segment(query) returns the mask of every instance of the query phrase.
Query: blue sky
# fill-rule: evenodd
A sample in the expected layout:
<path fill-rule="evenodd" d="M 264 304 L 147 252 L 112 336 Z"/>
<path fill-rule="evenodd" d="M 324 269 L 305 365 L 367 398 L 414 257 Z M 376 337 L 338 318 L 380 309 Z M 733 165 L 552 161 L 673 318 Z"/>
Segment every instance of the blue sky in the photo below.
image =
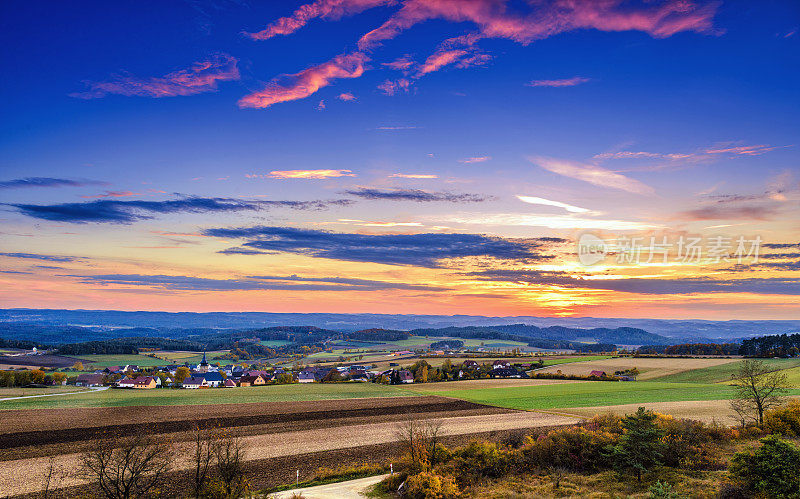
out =
<path fill-rule="evenodd" d="M 635 229 L 645 235 L 759 236 L 771 243 L 798 243 L 798 51 L 800 8 L 795 2 L 620 2 L 508 2 L 501 0 L 319 0 L 311 2 L 182 1 L 176 2 L 3 3 L 0 28 L 4 65 L 0 170 L 2 252 L 81 257 L 57 269 L 31 268 L 30 259 L 6 256 L 0 261 L 5 285 L 29 290 L 3 297 L 18 306 L 192 310 L 392 311 L 456 312 L 623 316 L 627 315 L 727 317 L 733 308 L 744 317 L 793 316 L 797 274 L 791 250 L 784 251 L 785 270 L 699 266 L 576 268 L 569 247 L 584 230 L 599 230 L 607 239 Z M 358 236 L 449 234 L 452 242 L 479 235 L 499 249 L 454 257 L 445 244 L 428 237 L 417 265 L 409 258 L 387 265 L 385 257 L 338 260 L 305 248 L 249 256 L 218 253 L 239 242 L 204 236 L 210 229 L 264 225 Z M 422 304 L 412 289 L 408 293 L 323 289 L 319 294 L 257 288 L 228 292 L 174 290 L 144 279 L 118 279 L 98 285 L 92 274 L 206 278 L 210 268 L 214 279 L 238 281 L 252 274 L 369 279 L 458 290 L 433 292 Z M 463 276 L 486 266 L 512 270 L 560 272 L 582 278 L 686 280 L 686 289 L 656 303 L 649 294 L 565 285 L 562 276 L 547 282 L 478 281 Z M 544 237 L 563 239 L 550 261 L 507 261 L 506 245 Z M 739 281 L 743 278 L 774 279 L 782 293 L 701 291 L 691 279 Z M 372 189 L 384 194 L 366 199 L 358 189 Z M 535 197 L 551 204 L 522 202 L 517 196 Z M 367 245 L 342 250 L 371 254 Z M 570 212 L 554 202 L 583 209 Z"/>

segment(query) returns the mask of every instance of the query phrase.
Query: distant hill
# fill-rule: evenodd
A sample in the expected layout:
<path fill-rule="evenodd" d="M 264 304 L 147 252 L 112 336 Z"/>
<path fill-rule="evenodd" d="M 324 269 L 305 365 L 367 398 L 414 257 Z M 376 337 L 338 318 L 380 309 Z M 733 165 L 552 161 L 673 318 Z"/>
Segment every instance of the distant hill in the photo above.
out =
<path fill-rule="evenodd" d="M 500 317 L 457 315 L 345 314 L 312 313 L 308 314 L 247 312 L 179 313 L 36 309 L 0 309 L 0 337 L 54 343 L 100 340 L 126 336 L 167 336 L 173 338 L 186 338 L 215 334 L 233 334 L 243 331 L 275 327 L 313 327 L 343 333 L 379 328 L 400 331 L 454 327 L 490 327 L 502 332 L 500 326 L 537 328 L 553 339 L 559 331 L 550 328 L 559 327 L 573 329 L 618 331 L 610 337 L 599 331 L 595 333 L 600 341 L 628 337 L 620 344 L 651 344 L 652 337 L 637 332 L 623 333 L 618 330 L 628 328 L 668 338 L 660 343 L 711 342 L 724 342 L 768 334 L 788 334 L 800 332 L 800 321 L 741 321 L 669 320 L 653 319 L 541 317 L 528 316 Z"/>

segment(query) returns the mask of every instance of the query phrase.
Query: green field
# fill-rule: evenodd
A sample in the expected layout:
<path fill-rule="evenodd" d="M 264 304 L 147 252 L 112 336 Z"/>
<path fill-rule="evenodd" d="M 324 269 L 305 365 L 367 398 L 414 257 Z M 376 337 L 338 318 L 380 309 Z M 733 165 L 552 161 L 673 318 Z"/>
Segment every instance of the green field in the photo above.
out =
<path fill-rule="evenodd" d="M 553 358 L 543 357 L 544 361 L 543 367 L 546 367 L 555 365 L 572 363 L 581 362 L 585 362 L 601 360 L 612 358 L 614 356 L 604 355 L 587 355 L 583 356 L 564 358 Z M 528 362 L 527 358 L 521 362 Z"/>
<path fill-rule="evenodd" d="M 237 403 L 257 403 L 381 397 L 416 396 L 416 394 L 397 387 L 369 383 L 309 384 L 272 385 L 236 388 L 223 388 L 192 390 L 166 389 L 136 390 L 109 389 L 100 391 L 53 397 L 46 397 L 0 402 L 0 410 L 17 409 L 41 409 L 87 407 L 152 406 L 195 405 Z"/>
<path fill-rule="evenodd" d="M 651 379 L 650 381 L 687 383 L 722 383 L 730 381 L 732 375 L 738 371 L 741 362 L 735 362 L 726 364 L 687 371 Z M 800 367 L 800 359 L 764 359 L 763 361 L 766 366 L 772 369 L 779 370 L 796 368 Z M 793 386 L 800 387 L 800 371 L 798 371 L 798 377 L 797 381 Z"/>
<path fill-rule="evenodd" d="M 259 342 L 259 343 L 264 346 L 273 347 L 271 348 L 283 346 L 290 344 L 291 342 L 284 340 L 263 340 Z"/>
<path fill-rule="evenodd" d="M 123 366 L 127 365 L 150 366 L 164 365 L 166 361 L 142 355 L 104 354 L 99 354 L 93 355 L 86 355 L 74 356 L 84 362 L 84 367 L 99 368 L 111 366 Z M 90 362 L 91 366 L 85 365 Z"/>
<path fill-rule="evenodd" d="M 552 409 L 570 407 L 589 407 L 641 403 L 704 400 L 722 400 L 732 398 L 733 388 L 726 385 L 652 382 L 584 382 L 580 383 L 479 389 L 475 390 L 448 390 L 427 392 L 431 395 L 447 396 L 484 404 L 523 410 L 540 409 Z M 793 395 L 800 395 L 800 390 L 791 390 Z"/>
<path fill-rule="evenodd" d="M 796 367 L 794 368 L 788 369 L 784 372 L 787 376 L 788 384 L 795 388 L 800 388 L 800 367 Z"/>

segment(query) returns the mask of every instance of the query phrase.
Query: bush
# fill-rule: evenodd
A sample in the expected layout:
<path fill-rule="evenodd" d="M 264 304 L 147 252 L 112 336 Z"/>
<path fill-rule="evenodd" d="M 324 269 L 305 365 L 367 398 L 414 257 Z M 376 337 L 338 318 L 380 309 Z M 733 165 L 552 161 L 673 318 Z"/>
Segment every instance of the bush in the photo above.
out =
<path fill-rule="evenodd" d="M 501 477 L 510 469 L 513 458 L 510 452 L 500 448 L 497 444 L 486 442 L 471 442 L 468 446 L 455 452 L 455 467 L 459 477 L 464 481 L 469 481 L 486 477 L 493 478 Z"/>
<path fill-rule="evenodd" d="M 672 485 L 666 482 L 657 481 L 656 483 L 652 485 L 649 489 L 649 495 L 650 499 L 683 499 L 684 496 L 674 491 L 674 489 Z"/>
<path fill-rule="evenodd" d="M 751 491 L 771 497 L 794 498 L 800 497 L 800 450 L 790 443 L 783 440 L 776 436 L 771 436 L 761 440 L 762 446 L 756 451 L 750 450 L 736 453 L 731 461 L 730 472 L 733 477 Z"/>
<path fill-rule="evenodd" d="M 402 492 L 404 497 L 411 499 L 453 499 L 458 497 L 460 493 L 455 481 L 452 477 L 443 476 L 429 472 L 422 472 L 415 475 L 410 476 L 406 481 Z"/>
<path fill-rule="evenodd" d="M 735 436 L 730 429 L 720 426 L 713 425 L 709 426 L 701 422 L 683 419 L 676 419 L 672 417 L 658 414 L 656 423 L 663 431 L 662 463 L 666 466 L 697 470 L 701 469 L 720 468 L 718 447 L 714 443 L 727 441 Z"/>
<path fill-rule="evenodd" d="M 766 412 L 764 420 L 764 429 L 769 432 L 775 434 L 792 437 L 800 437 L 800 400 L 793 399 L 786 405 Z"/>
<path fill-rule="evenodd" d="M 604 452 L 604 448 L 617 442 L 618 436 L 606 431 L 598 430 L 593 431 L 585 428 L 573 427 L 556 430 L 535 440 L 531 439 L 522 449 L 523 456 L 529 465 L 541 468 L 559 467 L 575 471 L 598 471 L 609 468 L 609 462 Z"/>

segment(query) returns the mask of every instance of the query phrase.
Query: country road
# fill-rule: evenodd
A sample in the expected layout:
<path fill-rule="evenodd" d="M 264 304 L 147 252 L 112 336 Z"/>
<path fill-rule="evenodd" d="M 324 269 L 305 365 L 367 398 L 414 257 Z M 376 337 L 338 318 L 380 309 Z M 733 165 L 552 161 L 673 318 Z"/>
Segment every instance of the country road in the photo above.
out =
<path fill-rule="evenodd" d="M 269 495 L 268 499 L 290 499 L 294 497 L 302 495 L 303 499 L 362 499 L 364 496 L 363 492 L 368 488 L 384 479 L 387 475 L 376 476 L 310 487 L 293 489 L 275 493 Z"/>

